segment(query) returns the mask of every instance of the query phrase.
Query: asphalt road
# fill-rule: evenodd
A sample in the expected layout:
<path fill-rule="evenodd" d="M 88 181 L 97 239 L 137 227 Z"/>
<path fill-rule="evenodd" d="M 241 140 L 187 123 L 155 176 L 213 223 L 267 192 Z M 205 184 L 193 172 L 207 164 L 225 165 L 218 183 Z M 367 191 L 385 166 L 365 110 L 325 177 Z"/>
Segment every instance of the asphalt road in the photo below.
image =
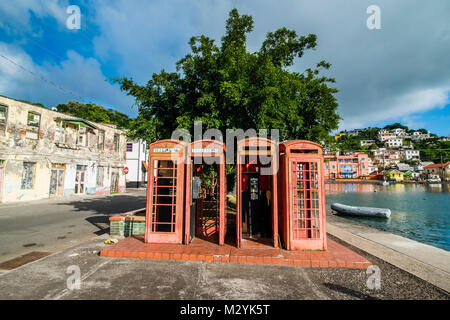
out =
<path fill-rule="evenodd" d="M 112 215 L 145 207 L 145 190 L 132 190 L 125 193 L 107 196 L 88 196 L 39 200 L 0 205 L 0 263 L 24 254 L 35 251 L 55 252 L 101 235 L 109 234 L 109 222 L 108 218 Z"/>

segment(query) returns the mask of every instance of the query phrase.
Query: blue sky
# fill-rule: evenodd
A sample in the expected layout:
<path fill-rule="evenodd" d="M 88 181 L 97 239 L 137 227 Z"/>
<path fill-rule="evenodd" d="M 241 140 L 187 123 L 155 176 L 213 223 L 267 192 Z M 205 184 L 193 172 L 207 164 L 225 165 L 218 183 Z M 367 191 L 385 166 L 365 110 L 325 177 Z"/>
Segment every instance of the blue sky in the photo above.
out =
<path fill-rule="evenodd" d="M 343 118 L 340 129 L 382 126 L 395 122 L 401 122 L 415 129 L 424 127 L 437 134 L 446 136 L 450 134 L 450 25 L 448 17 L 450 13 L 450 2 L 445 0 L 427 2 L 416 0 L 376 1 L 381 10 L 381 30 L 369 30 L 365 24 L 368 17 L 366 10 L 374 1 L 356 0 L 278 0 L 172 0 L 168 1 L 120 0 L 111 1 L 99 0 L 15 0 L 13 5 L 8 1 L 0 1 L 0 55 L 0 94 L 53 106 L 73 99 L 96 103 L 119 110 L 131 116 L 137 115 L 133 100 L 105 79 L 120 76 L 132 77 L 142 85 L 155 73 L 163 69 L 174 72 L 174 63 L 188 52 L 187 42 L 191 36 L 204 34 L 218 41 L 223 34 L 225 21 L 230 10 L 236 6 L 241 13 L 253 15 L 255 24 L 254 31 L 248 38 L 249 50 L 258 50 L 267 33 L 283 26 L 296 30 L 298 34 L 316 33 L 318 37 L 318 48 L 297 61 L 293 69 L 302 72 L 324 58 L 333 65 L 327 75 L 335 78 L 338 90 L 339 112 Z M 69 30 L 66 26 L 68 5 L 78 5 L 81 10 L 81 30 Z"/>

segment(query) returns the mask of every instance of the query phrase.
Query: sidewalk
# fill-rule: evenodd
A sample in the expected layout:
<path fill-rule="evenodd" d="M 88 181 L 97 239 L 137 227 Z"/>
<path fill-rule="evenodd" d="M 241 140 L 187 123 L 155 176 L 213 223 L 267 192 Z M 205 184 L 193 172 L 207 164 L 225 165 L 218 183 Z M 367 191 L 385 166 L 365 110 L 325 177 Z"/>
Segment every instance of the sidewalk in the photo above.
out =
<path fill-rule="evenodd" d="M 333 215 L 327 215 L 327 232 L 349 244 L 358 248 L 414 275 L 450 293 L 450 252 L 406 238 L 362 225 L 344 218 Z"/>
<path fill-rule="evenodd" d="M 312 268 L 250 264 L 240 264 L 219 262 L 177 261 L 150 259 L 99 257 L 99 251 L 110 246 L 103 244 L 103 239 L 98 238 L 51 255 L 0 275 L 0 299 L 44 299 L 49 300 L 70 299 L 118 299 L 122 300 L 135 299 L 220 299 L 224 300 L 239 299 L 265 300 L 270 299 L 316 300 L 341 299 L 449 299 L 449 296 L 426 282 L 374 257 L 365 257 L 381 268 L 382 282 L 380 291 L 367 288 L 367 280 L 369 276 L 364 269 L 323 268 Z M 68 290 L 67 282 L 73 274 L 74 265 L 80 267 L 81 289 Z"/>

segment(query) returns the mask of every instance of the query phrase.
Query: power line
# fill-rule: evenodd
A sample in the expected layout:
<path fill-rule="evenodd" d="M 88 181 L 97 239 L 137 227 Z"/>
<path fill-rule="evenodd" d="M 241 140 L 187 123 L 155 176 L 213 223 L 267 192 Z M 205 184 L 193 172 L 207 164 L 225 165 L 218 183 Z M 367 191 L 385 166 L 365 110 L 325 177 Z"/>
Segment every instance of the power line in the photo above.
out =
<path fill-rule="evenodd" d="M 71 91 L 57 84 L 52 81 L 45 78 L 39 74 L 33 71 L 29 70 L 21 65 L 12 60 L 6 56 L 0 53 L 0 57 L 1 57 L 20 68 L 25 71 L 39 78 L 43 81 L 53 86 L 59 90 L 63 92 L 71 95 L 75 97 L 81 101 L 84 101 L 85 99 Z"/>

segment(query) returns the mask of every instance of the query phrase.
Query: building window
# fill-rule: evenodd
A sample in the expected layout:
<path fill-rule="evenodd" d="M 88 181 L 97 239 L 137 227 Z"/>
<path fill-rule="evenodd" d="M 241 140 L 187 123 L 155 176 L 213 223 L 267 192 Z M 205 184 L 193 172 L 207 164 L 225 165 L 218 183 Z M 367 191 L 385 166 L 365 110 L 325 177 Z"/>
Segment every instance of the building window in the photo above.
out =
<path fill-rule="evenodd" d="M 23 162 L 23 172 L 21 185 L 21 189 L 32 189 L 34 185 L 35 164 L 36 163 L 30 162 Z"/>
<path fill-rule="evenodd" d="M 7 115 L 8 107 L 3 105 L 0 105 L 0 135 L 4 135 L 6 130 L 7 119 Z"/>
<path fill-rule="evenodd" d="M 104 144 L 105 136 L 105 132 L 103 130 L 99 130 L 98 133 L 98 150 L 104 150 Z"/>
<path fill-rule="evenodd" d="M 119 136 L 118 134 L 114 134 L 114 139 L 113 150 L 114 152 L 118 152 L 119 150 Z"/>
<path fill-rule="evenodd" d="M 96 183 L 97 187 L 103 187 L 104 173 L 104 167 L 102 166 L 98 166 L 97 171 L 97 176 Z"/>
<path fill-rule="evenodd" d="M 55 124 L 56 124 L 54 140 L 55 142 L 64 143 L 65 143 L 65 130 L 63 121 L 59 120 L 55 120 Z"/>
<path fill-rule="evenodd" d="M 133 144 L 131 143 L 127 143 L 127 152 L 132 152 L 133 150 Z"/>
<path fill-rule="evenodd" d="M 27 116 L 27 120 L 26 137 L 32 139 L 36 139 L 36 141 L 39 137 L 39 132 L 41 115 L 37 113 L 32 112 L 28 112 Z"/>
<path fill-rule="evenodd" d="M 85 146 L 87 145 L 87 141 L 86 136 L 87 138 L 87 132 L 86 127 L 82 126 L 79 126 L 78 129 L 78 133 L 77 144 L 81 146 Z"/>

